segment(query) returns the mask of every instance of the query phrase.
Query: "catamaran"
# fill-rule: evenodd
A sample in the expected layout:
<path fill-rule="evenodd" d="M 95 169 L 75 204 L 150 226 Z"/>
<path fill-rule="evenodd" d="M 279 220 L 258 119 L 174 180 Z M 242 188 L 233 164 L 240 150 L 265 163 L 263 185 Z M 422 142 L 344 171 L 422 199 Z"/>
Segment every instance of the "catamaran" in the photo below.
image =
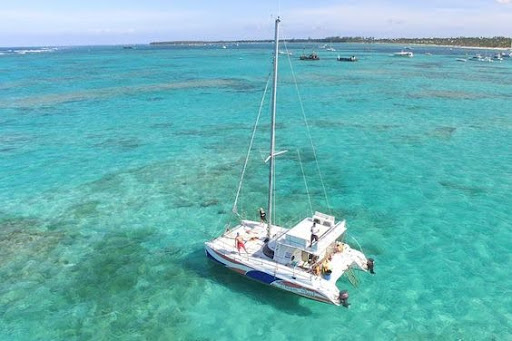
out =
<path fill-rule="evenodd" d="M 276 157 L 284 152 L 275 152 L 276 107 L 279 46 L 278 36 L 280 19 L 275 20 L 275 27 L 272 98 L 271 109 L 270 153 L 266 160 L 269 164 L 268 200 L 267 213 L 260 207 L 260 221 L 242 220 L 234 228 L 228 228 L 218 237 L 205 243 L 206 256 L 216 262 L 242 275 L 257 281 L 313 300 L 348 307 L 348 290 L 339 290 L 336 283 L 344 274 L 352 284 L 357 286 L 358 281 L 352 269 L 357 269 L 373 274 L 374 261 L 343 241 L 347 230 L 345 220 L 336 221 L 334 216 L 317 211 L 290 228 L 274 224 L 274 174 Z M 237 211 L 236 200 L 232 211 Z"/>

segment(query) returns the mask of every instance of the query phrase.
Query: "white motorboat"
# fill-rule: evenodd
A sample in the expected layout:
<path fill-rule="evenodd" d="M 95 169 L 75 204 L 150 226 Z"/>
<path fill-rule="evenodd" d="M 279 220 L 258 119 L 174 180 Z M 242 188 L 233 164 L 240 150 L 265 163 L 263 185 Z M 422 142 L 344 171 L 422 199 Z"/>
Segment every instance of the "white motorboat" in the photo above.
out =
<path fill-rule="evenodd" d="M 491 57 L 487 56 L 483 56 L 480 54 L 478 54 L 468 59 L 471 61 L 488 62 L 493 62 L 493 59 Z"/>
<path fill-rule="evenodd" d="M 393 56 L 398 57 L 407 57 L 412 58 L 414 55 L 412 51 L 399 51 L 401 52 L 397 52 L 393 54 Z"/>

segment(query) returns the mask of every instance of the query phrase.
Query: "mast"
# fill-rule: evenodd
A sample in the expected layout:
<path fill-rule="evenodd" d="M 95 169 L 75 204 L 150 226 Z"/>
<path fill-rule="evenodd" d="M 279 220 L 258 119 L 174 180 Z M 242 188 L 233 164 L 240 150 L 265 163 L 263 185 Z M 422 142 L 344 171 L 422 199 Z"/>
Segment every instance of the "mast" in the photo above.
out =
<path fill-rule="evenodd" d="M 267 240 L 269 240 L 271 236 L 271 229 L 273 213 L 273 204 L 274 172 L 274 167 L 275 145 L 275 126 L 276 108 L 277 86 L 278 60 L 278 47 L 279 43 L 278 36 L 280 18 L 278 17 L 275 22 L 275 36 L 274 40 L 275 44 L 274 49 L 274 57 L 273 80 L 272 98 L 271 113 L 271 126 L 270 145 L 269 168 L 269 181 L 267 217 Z"/>

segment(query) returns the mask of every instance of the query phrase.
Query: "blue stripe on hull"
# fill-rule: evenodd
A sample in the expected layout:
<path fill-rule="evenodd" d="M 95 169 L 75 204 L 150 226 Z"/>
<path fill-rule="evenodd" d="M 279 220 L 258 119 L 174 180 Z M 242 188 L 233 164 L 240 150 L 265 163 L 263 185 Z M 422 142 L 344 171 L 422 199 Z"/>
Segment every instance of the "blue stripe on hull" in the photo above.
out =
<path fill-rule="evenodd" d="M 254 270 L 253 270 L 246 272 L 246 276 L 248 277 L 269 285 L 276 280 L 278 280 L 278 278 L 263 272 Z"/>
<path fill-rule="evenodd" d="M 220 264 L 240 274 L 267 285 L 271 285 L 276 288 L 291 293 L 324 303 L 332 304 L 334 303 L 326 298 L 320 298 L 291 290 L 280 286 L 272 285 L 273 282 L 277 281 L 281 281 L 281 279 L 274 276 L 261 271 L 255 270 L 251 270 L 246 272 L 245 274 L 238 271 L 224 263 L 218 260 L 209 253 L 207 249 L 205 249 L 206 256 L 211 259 Z"/>
<path fill-rule="evenodd" d="M 251 270 L 249 271 L 248 271 L 244 274 L 237 271 L 236 272 L 240 274 L 244 275 L 252 279 L 268 285 L 269 285 L 275 281 L 280 279 L 273 276 L 264 272 L 256 270 Z M 232 270 L 231 267 L 215 258 L 214 256 L 209 253 L 207 249 L 205 249 L 206 256 L 211 259 L 218 263 L 231 269 Z"/>

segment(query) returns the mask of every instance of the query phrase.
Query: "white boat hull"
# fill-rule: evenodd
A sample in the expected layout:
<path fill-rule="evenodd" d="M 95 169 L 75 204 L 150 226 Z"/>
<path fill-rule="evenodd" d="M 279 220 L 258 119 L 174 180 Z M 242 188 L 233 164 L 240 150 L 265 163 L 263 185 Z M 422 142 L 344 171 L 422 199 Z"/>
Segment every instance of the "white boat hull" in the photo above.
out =
<path fill-rule="evenodd" d="M 331 298 L 314 289 L 307 287 L 298 283 L 292 279 L 288 279 L 277 277 L 273 274 L 268 273 L 252 267 L 239 261 L 229 257 L 214 250 L 206 243 L 205 248 L 206 256 L 214 261 L 223 265 L 229 269 L 239 274 L 262 283 L 314 300 L 326 303 L 338 305 L 340 304 L 338 297 L 339 295 L 339 291 Z"/>
<path fill-rule="evenodd" d="M 337 280 L 350 268 L 360 269 L 366 271 L 366 258 L 362 252 L 352 249 L 349 245 L 343 244 L 343 250 L 338 252 L 331 251 L 330 261 L 332 272 L 328 278 L 320 274 L 314 274 L 313 265 L 308 260 L 304 261 L 296 258 L 295 262 L 291 259 L 287 261 L 276 261 L 277 253 L 274 258 L 265 255 L 265 249 L 266 229 L 264 224 L 252 221 L 245 221 L 231 230 L 227 231 L 221 236 L 205 243 L 206 256 L 216 262 L 239 274 L 262 283 L 314 300 L 331 304 L 340 305 L 340 292 L 336 285 Z M 323 250 L 328 248 L 327 243 L 334 243 L 336 236 L 340 236 L 345 229 L 345 222 L 343 221 L 329 229 L 330 233 L 325 233 L 316 244 L 306 248 L 312 252 L 319 248 Z M 273 226 L 273 240 L 282 242 L 285 236 L 289 237 L 290 230 L 277 226 Z M 246 250 L 238 251 L 235 245 L 235 237 L 239 234 L 244 237 Z M 310 225 L 309 217 L 296 226 L 300 228 L 303 224 Z M 320 263 L 322 258 L 328 257 L 325 253 L 319 253 L 323 255 L 316 263 Z"/>

